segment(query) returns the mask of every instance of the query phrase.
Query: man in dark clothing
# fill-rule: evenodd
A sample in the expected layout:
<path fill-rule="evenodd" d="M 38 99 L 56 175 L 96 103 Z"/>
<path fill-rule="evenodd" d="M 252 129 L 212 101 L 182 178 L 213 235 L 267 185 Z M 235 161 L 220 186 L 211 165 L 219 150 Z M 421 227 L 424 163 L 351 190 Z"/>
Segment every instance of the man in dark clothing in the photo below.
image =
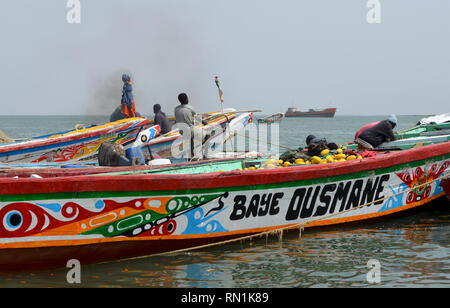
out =
<path fill-rule="evenodd" d="M 313 135 L 308 135 L 306 139 L 307 149 L 307 154 L 311 156 L 315 155 L 319 156 L 321 152 L 325 149 L 334 150 L 338 149 L 337 143 L 331 142 L 329 144 L 325 138 L 319 138 Z"/>
<path fill-rule="evenodd" d="M 155 115 L 154 119 L 154 123 L 155 125 L 159 125 L 161 128 L 160 134 L 164 134 L 168 133 L 171 129 L 171 126 L 169 121 L 165 113 L 161 111 L 161 107 L 158 103 L 153 106 L 153 110 Z"/>
<path fill-rule="evenodd" d="M 358 137 L 355 141 L 358 145 L 359 149 L 363 148 L 364 149 L 372 149 L 377 147 L 382 143 L 396 140 L 393 130 L 397 123 L 397 119 L 395 115 L 391 115 L 387 120 L 381 121 L 377 124 L 362 131 Z"/>

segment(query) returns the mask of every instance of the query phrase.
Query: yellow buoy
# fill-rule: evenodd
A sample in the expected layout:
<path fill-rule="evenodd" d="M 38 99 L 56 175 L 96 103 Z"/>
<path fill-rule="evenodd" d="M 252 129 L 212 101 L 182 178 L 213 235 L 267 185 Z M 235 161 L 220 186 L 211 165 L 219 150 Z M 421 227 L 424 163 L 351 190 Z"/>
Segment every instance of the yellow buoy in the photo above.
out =
<path fill-rule="evenodd" d="M 301 158 L 295 160 L 295 164 L 304 164 L 305 163 L 303 159 Z"/>
<path fill-rule="evenodd" d="M 278 161 L 274 159 L 270 159 L 268 160 L 264 163 L 269 164 L 270 164 L 274 165 L 278 163 Z"/>
<path fill-rule="evenodd" d="M 283 167 L 288 167 L 292 164 L 288 161 L 287 161 L 286 162 L 285 161 L 283 165 L 285 166 Z"/>
<path fill-rule="evenodd" d="M 323 157 L 325 156 L 330 152 L 329 149 L 325 149 L 321 151 L 320 155 Z"/>
<path fill-rule="evenodd" d="M 337 160 L 344 159 L 346 158 L 346 155 L 341 153 L 340 154 L 336 154 L 335 157 Z"/>
<path fill-rule="evenodd" d="M 319 164 L 321 162 L 321 158 L 317 156 L 313 156 L 311 160 L 311 163 L 314 164 Z"/>
<path fill-rule="evenodd" d="M 350 155 L 345 159 L 348 160 L 352 160 L 356 159 L 356 156 L 354 155 Z"/>
<path fill-rule="evenodd" d="M 340 148 L 339 147 L 336 151 L 336 153 L 340 154 L 341 153 L 344 151 Z"/>

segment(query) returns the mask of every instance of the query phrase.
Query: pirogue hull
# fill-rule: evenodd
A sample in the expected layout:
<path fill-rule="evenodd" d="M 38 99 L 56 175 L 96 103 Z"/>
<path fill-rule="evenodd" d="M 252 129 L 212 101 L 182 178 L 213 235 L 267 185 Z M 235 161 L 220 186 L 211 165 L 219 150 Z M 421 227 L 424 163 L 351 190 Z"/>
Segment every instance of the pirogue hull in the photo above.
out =
<path fill-rule="evenodd" d="M 0 145 L 0 163 L 28 163 L 53 162 L 71 162 L 94 157 L 97 153 L 98 149 L 103 142 L 107 141 L 119 144 L 126 145 L 134 141 L 140 130 L 147 127 L 149 120 L 144 118 L 130 118 L 77 130 L 75 129 L 70 131 L 32 138 L 22 141 Z"/>
<path fill-rule="evenodd" d="M 380 149 L 408 149 L 418 145 L 428 145 L 438 143 L 446 142 L 450 141 L 450 123 L 446 123 L 434 124 L 422 124 L 400 131 L 396 132 L 396 141 L 384 142 L 377 147 Z M 350 149 L 357 149 L 357 144 L 353 142 L 346 146 Z"/>
<path fill-rule="evenodd" d="M 423 205 L 445 194 L 439 182 L 448 177 L 450 161 L 450 142 L 361 159 L 326 165 L 305 165 L 278 169 L 214 172 L 203 172 L 199 174 L 127 174 L 87 175 L 41 178 L 0 178 L 0 271 L 7 271 L 30 268 L 65 266 L 68 259 L 78 259 L 82 264 L 120 259 L 173 251 L 276 230 L 314 227 L 362 221 L 384 217 Z"/>

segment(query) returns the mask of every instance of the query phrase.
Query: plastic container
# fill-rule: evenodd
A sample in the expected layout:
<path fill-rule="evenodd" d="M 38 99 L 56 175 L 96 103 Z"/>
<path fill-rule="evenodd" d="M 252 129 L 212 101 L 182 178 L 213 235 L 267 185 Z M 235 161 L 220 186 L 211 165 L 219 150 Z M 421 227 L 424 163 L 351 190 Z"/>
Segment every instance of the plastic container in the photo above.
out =
<path fill-rule="evenodd" d="M 131 165 L 141 165 L 145 164 L 145 158 L 143 153 L 140 147 L 134 147 L 126 149 L 126 157 L 131 161 Z"/>

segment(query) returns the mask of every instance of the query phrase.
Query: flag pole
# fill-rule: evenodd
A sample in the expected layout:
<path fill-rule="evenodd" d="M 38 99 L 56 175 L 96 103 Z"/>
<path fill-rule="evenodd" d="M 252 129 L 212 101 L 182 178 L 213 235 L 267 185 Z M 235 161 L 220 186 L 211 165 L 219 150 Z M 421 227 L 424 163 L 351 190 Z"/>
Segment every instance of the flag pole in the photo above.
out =
<path fill-rule="evenodd" d="M 220 88 L 218 76 L 215 76 L 215 82 L 219 92 L 219 98 L 221 102 L 221 107 L 222 113 L 224 112 L 223 103 L 224 101 L 223 96 L 223 92 L 221 88 Z"/>

